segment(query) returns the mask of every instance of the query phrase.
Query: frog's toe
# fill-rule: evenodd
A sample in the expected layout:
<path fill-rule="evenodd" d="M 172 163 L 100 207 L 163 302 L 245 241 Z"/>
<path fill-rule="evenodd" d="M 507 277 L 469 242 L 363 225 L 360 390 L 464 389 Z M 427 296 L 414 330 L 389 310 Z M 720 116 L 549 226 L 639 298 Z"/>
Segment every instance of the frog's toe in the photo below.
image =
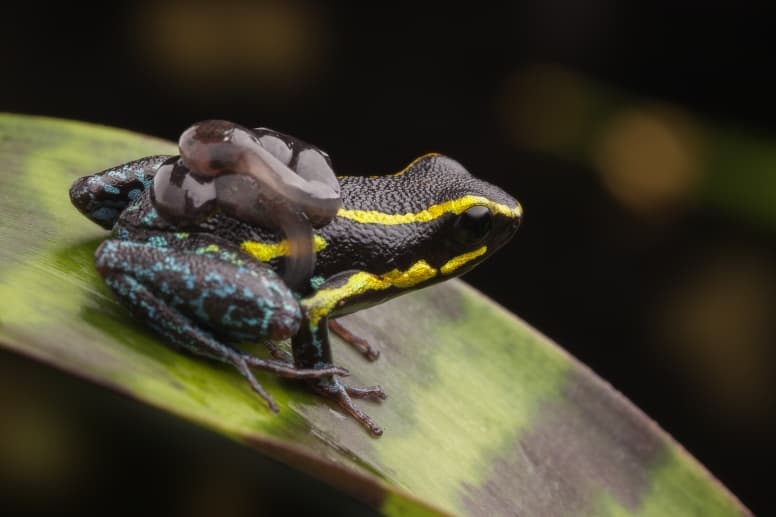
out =
<path fill-rule="evenodd" d="M 290 352 L 287 351 L 282 348 L 273 341 L 271 340 L 267 340 L 263 343 L 272 356 L 276 360 L 285 362 L 289 364 L 293 364 L 293 357 Z"/>
<path fill-rule="evenodd" d="M 375 400 L 386 400 L 387 396 L 383 388 L 379 385 L 363 387 L 356 387 L 348 385 L 344 385 L 348 394 L 353 398 Z"/>
<path fill-rule="evenodd" d="M 333 376 L 347 376 L 351 374 L 347 369 L 332 365 L 319 368 L 303 368 L 297 367 L 292 364 L 281 361 L 265 359 L 247 354 L 240 355 L 242 361 L 249 365 L 272 373 L 281 377 L 297 379 L 326 378 Z"/>
<path fill-rule="evenodd" d="M 310 379 L 333 378 L 334 375 L 341 376 L 349 376 L 349 370 L 334 365 L 323 368 L 311 369 L 298 368 L 291 364 L 261 358 L 249 355 L 234 352 L 228 354 L 227 358 L 250 384 L 251 388 L 265 400 L 270 410 L 275 413 L 279 413 L 279 408 L 271 396 L 255 378 L 251 370 L 252 367 L 271 372 L 281 377 L 300 379 Z"/>
<path fill-rule="evenodd" d="M 380 386 L 374 386 L 363 388 L 357 388 L 346 385 L 333 378 L 328 379 L 319 379 L 313 383 L 313 387 L 318 393 L 328 398 L 332 399 L 343 409 L 370 432 L 373 436 L 378 437 L 383 434 L 383 429 L 370 417 L 355 405 L 352 398 L 385 399 L 385 394 Z"/>
<path fill-rule="evenodd" d="M 340 337 L 344 341 L 360 352 L 364 357 L 370 361 L 374 361 L 378 359 L 380 355 L 380 350 L 371 344 L 365 339 L 355 334 L 336 320 L 330 319 L 328 322 L 329 329 Z"/>
<path fill-rule="evenodd" d="M 236 353 L 232 363 L 249 383 L 252 389 L 265 400 L 270 410 L 275 413 L 279 413 L 279 409 L 276 403 L 272 397 L 255 378 L 249 367 L 248 362 L 245 357 L 237 356 Z"/>

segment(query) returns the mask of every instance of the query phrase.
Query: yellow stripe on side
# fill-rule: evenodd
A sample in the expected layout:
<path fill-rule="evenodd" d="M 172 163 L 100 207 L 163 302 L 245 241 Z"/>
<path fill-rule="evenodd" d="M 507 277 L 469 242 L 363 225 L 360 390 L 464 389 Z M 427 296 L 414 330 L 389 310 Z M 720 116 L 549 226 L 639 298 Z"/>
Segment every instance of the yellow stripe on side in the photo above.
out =
<path fill-rule="evenodd" d="M 431 266 L 424 260 L 420 260 L 412 265 L 410 268 L 405 271 L 394 270 L 379 276 L 380 280 L 386 284 L 386 288 L 392 286 L 400 288 L 408 288 L 416 285 L 433 277 L 437 274 L 437 270 Z"/>
<path fill-rule="evenodd" d="M 287 239 L 276 243 L 264 243 L 256 241 L 244 241 L 241 245 L 241 249 L 261 262 L 269 262 L 274 259 L 289 255 L 289 244 Z M 314 235 L 314 250 L 318 252 L 326 248 L 327 244 L 324 238 L 319 235 Z"/>
<path fill-rule="evenodd" d="M 440 272 L 445 275 L 448 275 L 454 272 L 465 264 L 481 256 L 487 252 L 487 246 L 482 246 L 482 247 L 474 251 L 462 254 L 455 257 L 448 261 L 440 268 Z"/>
<path fill-rule="evenodd" d="M 392 214 L 377 211 L 340 208 L 337 215 L 341 217 L 365 224 L 373 224 L 394 225 L 421 222 L 428 222 L 450 213 L 457 215 L 476 205 L 486 206 L 493 212 L 509 217 L 519 217 L 523 214 L 519 203 L 514 209 L 506 205 L 494 202 L 483 197 L 467 195 L 460 198 L 429 206 L 428 208 L 416 213 Z"/>
<path fill-rule="evenodd" d="M 301 304 L 307 313 L 308 320 L 312 327 L 317 327 L 321 319 L 331 313 L 337 305 L 339 301 L 349 297 L 353 297 L 371 291 L 376 291 L 384 289 L 388 287 L 379 277 L 365 272 L 357 272 L 350 276 L 345 284 L 341 286 L 333 288 L 324 288 L 319 290 L 309 298 L 302 300 Z"/>
<path fill-rule="evenodd" d="M 303 301 L 302 305 L 308 309 L 308 318 L 311 325 L 317 326 L 321 319 L 331 313 L 341 300 L 352 297 L 372 291 L 378 291 L 387 289 L 393 286 L 400 288 L 408 288 L 423 282 L 436 276 L 437 270 L 431 266 L 424 260 L 420 260 L 404 271 L 396 269 L 381 275 L 376 275 L 364 272 L 357 272 L 350 276 L 345 284 L 338 287 L 321 289 L 309 298 Z"/>
<path fill-rule="evenodd" d="M 327 316 L 337 307 L 341 300 L 354 297 L 372 291 L 379 291 L 394 287 L 402 289 L 409 288 L 431 279 L 440 272 L 446 275 L 453 272 L 464 264 L 473 260 L 487 252 L 487 247 L 484 246 L 476 250 L 455 257 L 448 261 L 438 271 L 424 260 L 413 263 L 408 269 L 403 271 L 396 269 L 381 275 L 376 275 L 364 272 L 357 272 L 350 276 L 345 284 L 335 288 L 322 288 L 310 297 L 302 301 L 302 305 L 306 308 L 309 321 L 312 326 L 317 326 L 322 318 Z"/>

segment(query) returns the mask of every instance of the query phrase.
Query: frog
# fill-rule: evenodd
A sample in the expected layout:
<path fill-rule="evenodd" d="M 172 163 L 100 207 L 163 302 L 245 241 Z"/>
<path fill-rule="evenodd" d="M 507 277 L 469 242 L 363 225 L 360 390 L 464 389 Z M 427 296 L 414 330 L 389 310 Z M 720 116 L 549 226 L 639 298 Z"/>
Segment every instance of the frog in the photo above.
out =
<path fill-rule="evenodd" d="M 437 152 L 419 156 L 398 172 L 381 175 L 336 175 L 339 204 L 327 219 L 311 227 L 313 262 L 308 278 L 291 286 L 283 280 L 284 269 L 295 260 L 292 244 L 282 230 L 240 216 L 239 211 L 185 204 L 197 217 L 166 217 L 155 197 L 165 168 L 180 166 L 180 155 L 155 155 L 139 158 L 74 180 L 69 193 L 72 204 L 89 219 L 112 233 L 95 249 L 95 268 L 115 297 L 139 321 L 160 336 L 166 344 L 184 352 L 233 366 L 275 414 L 280 408 L 255 377 L 254 369 L 305 383 L 318 394 L 334 403 L 375 437 L 383 435 L 383 428 L 362 409 L 357 399 L 380 403 L 388 397 L 381 385 L 355 386 L 344 381 L 350 372 L 333 361 L 330 330 L 373 360 L 380 354 L 371 343 L 349 331 L 338 319 L 406 294 L 466 274 L 509 242 L 518 230 L 524 213 L 521 204 L 504 190 L 471 174 L 460 162 Z M 329 159 L 328 154 L 291 136 L 271 133 L 287 146 L 267 146 L 268 151 L 297 166 L 300 152 Z M 268 356 L 249 354 L 238 345 L 247 341 L 265 343 Z M 258 202 L 248 197 L 240 202 L 249 205 Z M 280 344 L 290 339 L 290 351 Z"/>

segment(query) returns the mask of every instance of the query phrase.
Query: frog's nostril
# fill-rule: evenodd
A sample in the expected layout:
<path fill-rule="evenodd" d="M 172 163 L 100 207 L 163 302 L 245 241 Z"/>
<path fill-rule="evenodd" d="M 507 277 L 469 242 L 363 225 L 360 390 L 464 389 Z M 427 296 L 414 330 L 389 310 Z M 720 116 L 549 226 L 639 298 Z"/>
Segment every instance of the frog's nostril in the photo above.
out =
<path fill-rule="evenodd" d="M 93 197 L 93 194 L 89 191 L 88 177 L 81 177 L 74 181 L 70 188 L 69 193 L 71 203 L 82 212 L 88 211 L 89 204 Z"/>

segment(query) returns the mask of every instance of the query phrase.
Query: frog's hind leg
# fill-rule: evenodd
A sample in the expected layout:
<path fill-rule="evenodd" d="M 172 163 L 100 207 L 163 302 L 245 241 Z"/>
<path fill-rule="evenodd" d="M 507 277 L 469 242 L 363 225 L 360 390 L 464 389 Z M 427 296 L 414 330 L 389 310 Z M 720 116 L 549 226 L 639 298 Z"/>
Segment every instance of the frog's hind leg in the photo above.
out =
<path fill-rule="evenodd" d="M 272 412 L 278 412 L 278 408 L 273 398 L 256 379 L 250 369 L 247 358 L 234 349 L 218 341 L 209 333 L 198 328 L 187 318 L 177 311 L 164 304 L 145 287 L 129 275 L 123 274 L 106 279 L 107 285 L 123 300 L 129 300 L 130 307 L 135 316 L 145 320 L 156 331 L 174 345 L 194 353 L 214 358 L 233 365 L 249 383 L 252 389 L 264 399 Z"/>
<path fill-rule="evenodd" d="M 239 351 L 216 338 L 212 328 L 222 331 L 229 325 L 241 329 L 256 326 L 252 319 L 245 317 L 247 313 L 260 320 L 259 326 L 277 333 L 279 328 L 294 320 L 295 314 L 272 313 L 270 305 L 283 306 L 283 293 L 275 293 L 274 299 L 267 291 L 272 283 L 274 272 L 260 268 L 252 269 L 225 262 L 209 260 L 206 256 L 186 251 L 127 241 L 110 240 L 103 243 L 96 251 L 96 261 L 98 270 L 117 297 L 140 319 L 178 348 L 227 363 L 235 367 L 266 402 L 271 410 L 278 411 L 275 402 L 254 377 L 251 368 L 256 368 L 289 378 L 315 378 L 334 375 L 347 375 L 347 370 L 333 366 L 317 369 L 296 367 L 286 362 L 256 357 Z M 259 302 L 267 304 L 263 316 L 258 308 Z M 263 293 L 270 299 L 266 302 L 259 299 Z M 218 325 L 207 324 L 218 317 Z M 230 291 L 229 285 L 235 286 L 235 292 Z"/>

